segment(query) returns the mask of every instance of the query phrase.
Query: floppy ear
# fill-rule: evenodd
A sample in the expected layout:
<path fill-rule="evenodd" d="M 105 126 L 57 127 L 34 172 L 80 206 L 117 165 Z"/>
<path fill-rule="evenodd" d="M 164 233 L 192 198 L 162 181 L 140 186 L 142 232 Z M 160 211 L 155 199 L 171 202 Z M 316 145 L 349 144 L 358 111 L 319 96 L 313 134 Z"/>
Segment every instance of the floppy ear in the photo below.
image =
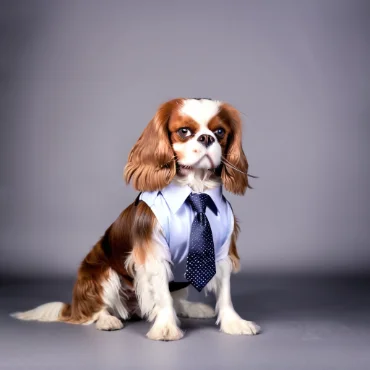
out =
<path fill-rule="evenodd" d="M 172 147 L 169 139 L 168 128 L 168 122 L 172 111 L 177 104 L 179 104 L 179 100 L 175 99 L 161 105 L 154 116 L 141 135 L 129 154 L 127 163 L 124 170 L 124 178 L 127 184 L 131 182 L 134 188 L 139 191 L 153 191 L 162 189 L 171 182 L 176 173 L 176 164 Z"/>
<path fill-rule="evenodd" d="M 248 187 L 249 187 L 247 174 L 248 168 L 248 162 L 242 147 L 242 126 L 240 114 L 235 108 L 228 104 L 225 103 L 221 105 L 219 115 L 221 119 L 228 123 L 229 127 L 231 128 L 226 149 L 224 156 L 231 165 L 229 166 L 224 164 L 222 165 L 221 176 L 222 182 L 226 190 L 238 195 L 243 195 Z M 243 172 L 242 173 L 231 167 L 234 167 Z"/>

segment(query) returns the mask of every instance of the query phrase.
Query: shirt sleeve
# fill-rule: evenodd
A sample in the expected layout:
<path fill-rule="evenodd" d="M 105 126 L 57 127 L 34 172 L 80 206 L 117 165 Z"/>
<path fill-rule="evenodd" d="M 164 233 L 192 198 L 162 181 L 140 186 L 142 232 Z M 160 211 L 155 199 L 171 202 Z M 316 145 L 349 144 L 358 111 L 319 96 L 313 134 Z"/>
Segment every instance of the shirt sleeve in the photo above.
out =
<path fill-rule="evenodd" d="M 229 202 L 225 199 L 226 203 L 226 217 L 228 221 L 227 235 L 224 243 L 220 249 L 220 250 L 217 256 L 217 261 L 219 261 L 225 259 L 228 255 L 230 247 L 232 235 L 234 230 L 234 216 L 232 208 Z"/>
<path fill-rule="evenodd" d="M 157 192 L 143 192 L 140 196 L 140 200 L 144 201 L 150 208 L 155 216 L 157 221 L 157 227 L 154 233 L 153 237 L 155 241 L 158 245 L 162 246 L 167 260 L 171 260 L 169 247 L 170 243 L 169 236 L 170 236 L 169 229 L 169 214 L 167 205 L 164 200 L 161 194 Z"/>

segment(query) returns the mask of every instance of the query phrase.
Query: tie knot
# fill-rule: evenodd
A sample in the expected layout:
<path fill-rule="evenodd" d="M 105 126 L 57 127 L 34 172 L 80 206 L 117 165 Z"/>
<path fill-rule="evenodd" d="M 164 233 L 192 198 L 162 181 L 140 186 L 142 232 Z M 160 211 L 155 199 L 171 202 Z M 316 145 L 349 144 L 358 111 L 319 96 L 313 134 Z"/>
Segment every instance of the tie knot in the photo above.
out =
<path fill-rule="evenodd" d="M 188 200 L 194 211 L 198 213 L 205 213 L 206 209 L 207 206 L 211 207 L 211 203 L 213 206 L 213 202 L 209 195 L 204 193 L 193 193 L 189 195 Z"/>

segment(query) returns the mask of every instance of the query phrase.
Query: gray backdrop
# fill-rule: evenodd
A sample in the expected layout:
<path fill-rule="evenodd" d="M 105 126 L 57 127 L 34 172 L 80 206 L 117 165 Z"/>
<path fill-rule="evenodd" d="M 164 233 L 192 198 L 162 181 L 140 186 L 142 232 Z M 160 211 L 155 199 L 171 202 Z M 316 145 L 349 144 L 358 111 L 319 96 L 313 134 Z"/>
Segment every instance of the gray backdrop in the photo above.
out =
<path fill-rule="evenodd" d="M 2 274 L 17 274 L 69 276 L 74 274 L 80 261 L 114 219 L 136 197 L 136 192 L 123 184 L 122 173 L 128 153 L 161 102 L 179 96 L 217 98 L 232 103 L 244 113 L 244 145 L 252 173 L 261 179 L 251 181 L 254 188 L 241 198 L 227 194 L 241 222 L 242 231 L 239 246 L 245 272 L 366 272 L 370 265 L 370 195 L 369 101 L 370 91 L 370 31 L 369 1 L 262 1 L 1 1 L 0 64 L 1 183 L 0 268 Z"/>

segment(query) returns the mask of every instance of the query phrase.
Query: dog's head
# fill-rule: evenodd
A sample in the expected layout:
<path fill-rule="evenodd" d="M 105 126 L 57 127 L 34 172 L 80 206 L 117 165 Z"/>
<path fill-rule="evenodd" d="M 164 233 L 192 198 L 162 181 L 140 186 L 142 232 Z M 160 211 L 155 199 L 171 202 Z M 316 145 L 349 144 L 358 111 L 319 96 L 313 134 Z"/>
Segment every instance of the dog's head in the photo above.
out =
<path fill-rule="evenodd" d="M 226 103 L 209 99 L 192 99 L 181 98 L 171 100 L 161 105 L 141 135 L 129 154 L 128 162 L 125 168 L 124 176 L 127 183 L 131 182 L 137 191 L 149 191 L 160 190 L 170 183 L 175 175 L 182 176 L 197 169 L 209 170 L 221 178 L 222 183 L 226 190 L 236 194 L 244 194 L 248 184 L 247 174 L 248 168 L 248 163 L 242 147 L 242 131 L 240 114 L 234 107 Z"/>

